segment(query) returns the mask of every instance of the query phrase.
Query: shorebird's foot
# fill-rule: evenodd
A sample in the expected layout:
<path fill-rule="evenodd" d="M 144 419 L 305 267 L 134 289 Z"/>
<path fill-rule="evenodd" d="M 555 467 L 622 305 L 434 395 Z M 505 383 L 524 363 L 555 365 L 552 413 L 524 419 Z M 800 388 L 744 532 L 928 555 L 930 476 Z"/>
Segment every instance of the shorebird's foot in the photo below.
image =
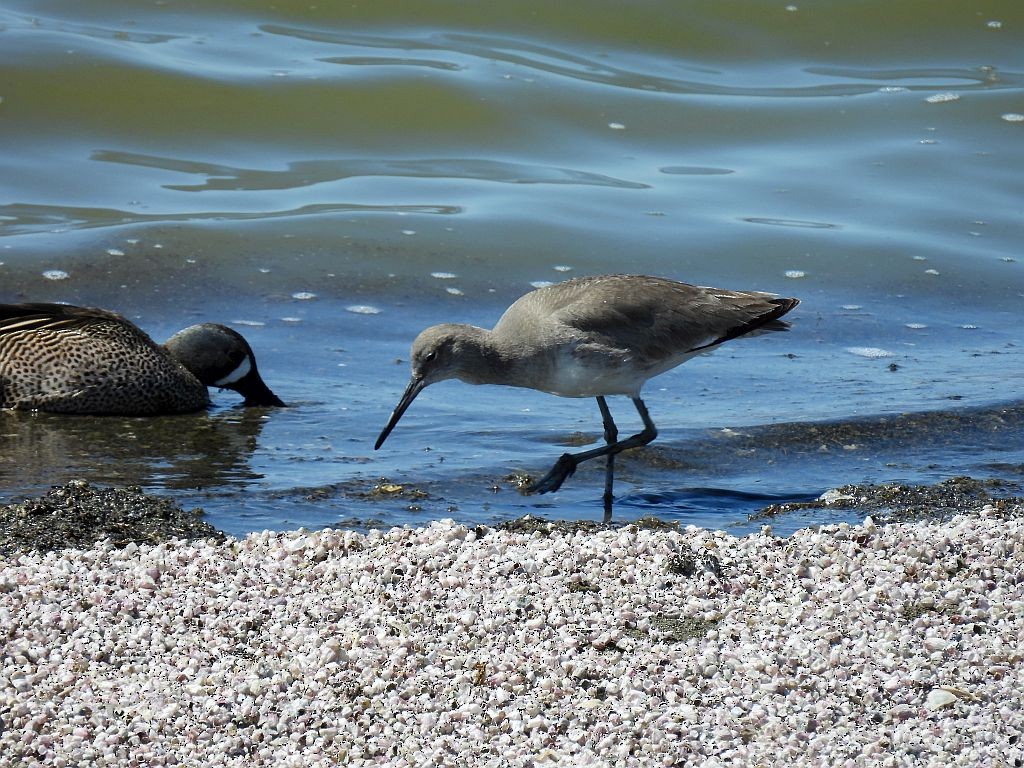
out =
<path fill-rule="evenodd" d="M 562 455 L 548 473 L 542 478 L 525 489 L 527 493 L 545 493 L 557 491 L 567 478 L 575 472 L 578 462 L 572 454 L 567 454 Z"/>

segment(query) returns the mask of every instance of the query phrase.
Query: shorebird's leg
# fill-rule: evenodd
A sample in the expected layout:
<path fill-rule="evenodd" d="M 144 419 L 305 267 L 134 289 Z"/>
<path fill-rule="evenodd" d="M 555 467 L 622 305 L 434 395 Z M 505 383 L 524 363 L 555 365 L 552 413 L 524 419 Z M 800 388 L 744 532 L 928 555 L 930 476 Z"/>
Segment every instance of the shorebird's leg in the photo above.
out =
<path fill-rule="evenodd" d="M 615 453 L 609 452 L 606 457 L 605 484 L 603 498 L 603 504 L 605 516 L 604 523 L 610 522 L 612 514 L 614 471 L 614 461 Z M 605 445 L 612 445 L 617 441 L 618 431 L 604 397 L 599 395 L 596 399 L 602 416 L 604 431 Z"/>
<path fill-rule="evenodd" d="M 632 400 L 644 424 L 644 430 L 623 440 L 613 442 L 604 446 L 575 454 L 563 454 L 548 473 L 538 481 L 526 489 L 526 493 L 545 493 L 557 490 L 568 477 L 572 475 L 579 464 L 585 461 L 602 456 L 614 455 L 626 450 L 646 445 L 657 437 L 657 429 L 650 417 L 646 407 L 641 398 L 633 396 Z"/>

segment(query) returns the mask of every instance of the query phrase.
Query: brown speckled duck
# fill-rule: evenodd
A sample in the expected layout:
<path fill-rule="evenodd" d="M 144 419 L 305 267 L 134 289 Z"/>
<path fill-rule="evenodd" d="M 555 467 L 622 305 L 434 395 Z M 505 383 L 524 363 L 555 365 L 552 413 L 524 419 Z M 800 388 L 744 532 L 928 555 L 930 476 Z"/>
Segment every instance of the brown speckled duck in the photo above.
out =
<path fill-rule="evenodd" d="M 260 378 L 251 347 L 239 333 L 223 325 L 204 323 L 181 330 L 161 346 L 123 316 L 107 310 L 46 303 L 0 304 L 0 408 L 77 414 L 157 415 L 198 411 L 210 403 L 207 387 L 227 388 L 241 393 L 245 406 L 285 406 Z"/>

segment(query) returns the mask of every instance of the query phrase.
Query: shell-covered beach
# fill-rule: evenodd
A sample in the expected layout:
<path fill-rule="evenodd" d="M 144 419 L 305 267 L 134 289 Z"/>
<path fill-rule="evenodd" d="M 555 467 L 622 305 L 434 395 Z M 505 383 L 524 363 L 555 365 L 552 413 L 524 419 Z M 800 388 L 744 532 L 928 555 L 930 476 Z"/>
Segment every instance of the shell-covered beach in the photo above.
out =
<path fill-rule="evenodd" d="M 783 539 L 765 531 L 741 538 L 703 529 L 655 530 L 630 525 L 618 529 L 517 532 L 438 521 L 425 527 L 363 532 L 325 530 L 115 546 L 107 539 L 88 548 L 0 556 L 0 766 L 539 766 L 900 765 L 1019 766 L 1024 762 L 1024 647 L 1024 522 L 1019 504 L 987 501 L 948 520 L 810 528 Z"/>

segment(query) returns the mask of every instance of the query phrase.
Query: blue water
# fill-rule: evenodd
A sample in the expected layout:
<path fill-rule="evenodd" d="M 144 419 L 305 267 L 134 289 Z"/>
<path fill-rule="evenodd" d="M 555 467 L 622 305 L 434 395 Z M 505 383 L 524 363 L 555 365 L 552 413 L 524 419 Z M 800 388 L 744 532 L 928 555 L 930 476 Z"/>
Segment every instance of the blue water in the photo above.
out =
<path fill-rule="evenodd" d="M 134 483 L 206 510 L 212 523 L 235 533 L 268 527 L 421 523 L 441 517 L 489 523 L 525 514 L 600 519 L 601 466 L 584 467 L 555 495 L 528 498 L 514 491 L 511 474 L 542 475 L 562 451 L 601 437 L 596 405 L 522 390 L 443 383 L 424 391 L 380 452 L 371 446 L 406 383 L 408 345 L 422 327 L 445 320 L 491 325 L 507 304 L 536 284 L 586 274 L 635 271 L 728 288 L 767 290 L 800 297 L 791 332 L 736 342 L 650 382 L 644 396 L 661 433 L 656 443 L 619 461 L 616 520 L 647 515 L 742 531 L 752 510 L 850 482 L 933 482 L 956 474 L 1019 475 L 1024 446 L 1018 426 L 1024 228 L 1024 7 L 1017 2 L 793 3 L 488 4 L 380 2 L 354 8 L 295 4 L 64 2 L 6 2 L 0 21 L 0 301 L 53 300 L 117 308 L 159 340 L 198 319 L 232 323 L 253 343 L 266 381 L 292 408 L 245 414 L 231 393 L 217 393 L 209 414 L 149 421 L 0 414 L 0 499 L 22 498 L 77 476 L 104 483 Z M 629 402 L 611 402 L 624 434 L 638 424 Z"/>

